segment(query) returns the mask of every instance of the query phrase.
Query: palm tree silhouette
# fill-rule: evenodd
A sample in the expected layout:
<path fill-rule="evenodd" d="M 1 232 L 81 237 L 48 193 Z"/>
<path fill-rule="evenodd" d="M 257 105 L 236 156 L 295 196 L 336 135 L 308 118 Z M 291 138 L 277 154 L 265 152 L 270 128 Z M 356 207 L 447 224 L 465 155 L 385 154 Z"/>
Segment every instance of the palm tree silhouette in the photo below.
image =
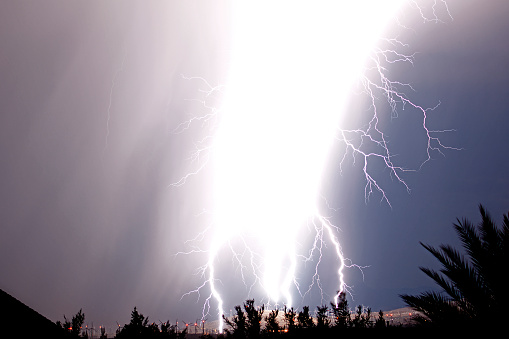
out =
<path fill-rule="evenodd" d="M 469 328 L 482 326 L 493 327 L 501 327 L 504 323 L 504 313 L 509 301 L 509 220 L 508 215 L 504 215 L 502 229 L 498 228 L 482 205 L 480 205 L 481 222 L 477 226 L 473 226 L 468 220 L 458 220 L 454 227 L 466 252 L 466 256 L 449 245 L 442 245 L 437 249 L 431 246 L 420 243 L 441 263 L 440 273 L 428 268 L 419 268 L 431 278 L 444 290 L 440 293 L 429 291 L 416 296 L 408 295 L 399 295 L 407 305 L 420 312 L 422 316 L 415 317 L 418 322 L 444 327 L 460 326 Z"/>

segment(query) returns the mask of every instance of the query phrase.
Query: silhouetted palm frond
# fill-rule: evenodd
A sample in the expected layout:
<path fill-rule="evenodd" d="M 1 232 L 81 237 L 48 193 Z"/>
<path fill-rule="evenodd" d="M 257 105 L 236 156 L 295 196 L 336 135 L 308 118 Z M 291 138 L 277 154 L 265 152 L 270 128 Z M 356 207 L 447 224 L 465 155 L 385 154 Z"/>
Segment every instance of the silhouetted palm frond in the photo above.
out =
<path fill-rule="evenodd" d="M 509 215 L 504 215 L 502 230 L 498 228 L 482 205 L 480 205 L 481 222 L 476 228 L 467 220 L 458 221 L 454 226 L 465 250 L 466 256 L 449 245 L 441 245 L 438 249 L 428 245 L 421 243 L 442 265 L 440 272 L 427 268 L 420 268 L 423 272 L 437 283 L 442 289 L 444 293 L 426 292 L 417 296 L 405 295 L 400 296 L 408 305 L 421 313 L 416 320 L 422 323 L 429 323 L 441 326 L 461 324 L 463 326 L 484 324 L 494 326 L 501 326 L 504 309 L 509 301 L 509 293 L 507 289 L 509 282 Z"/>

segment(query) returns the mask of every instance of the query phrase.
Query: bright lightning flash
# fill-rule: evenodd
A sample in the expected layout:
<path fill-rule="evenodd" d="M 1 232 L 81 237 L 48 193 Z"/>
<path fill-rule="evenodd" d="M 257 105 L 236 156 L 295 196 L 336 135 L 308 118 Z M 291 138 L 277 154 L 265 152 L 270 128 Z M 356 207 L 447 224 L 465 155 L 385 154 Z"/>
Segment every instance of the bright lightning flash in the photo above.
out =
<path fill-rule="evenodd" d="M 324 292 L 318 276 L 318 268 L 327 242 L 333 249 L 337 264 L 337 288 L 332 293 L 346 290 L 343 271 L 346 264 L 337 235 L 337 228 L 322 214 L 320 194 L 321 179 L 333 141 L 339 137 L 351 153 L 361 157 L 366 164 L 371 157 L 381 159 L 393 175 L 404 185 L 398 174 L 404 169 L 393 164 L 383 133 L 378 128 L 378 113 L 375 105 L 373 117 L 367 128 L 356 130 L 343 130 L 340 125 L 347 120 L 344 111 L 352 85 L 361 80 L 368 95 L 375 101 L 375 90 L 383 94 L 394 109 L 398 103 L 411 105 L 422 112 L 423 125 L 428 137 L 428 159 L 431 150 L 445 148 L 426 126 L 426 110 L 410 102 L 397 90 L 399 83 L 389 82 L 382 64 L 402 60 L 411 62 L 413 58 L 393 52 L 374 49 L 387 23 L 400 7 L 402 0 L 350 1 L 275 1 L 235 2 L 233 6 L 233 32 L 230 69 L 213 142 L 206 148 L 214 173 L 214 219 L 209 240 L 208 261 L 200 270 L 206 278 L 204 284 L 190 293 L 198 293 L 208 285 L 211 292 L 205 303 L 204 314 L 209 312 L 212 301 L 217 301 L 220 325 L 222 331 L 223 302 L 216 272 L 218 257 L 224 249 L 231 250 L 233 259 L 238 265 L 249 293 L 260 290 L 270 302 L 292 305 L 292 296 L 296 290 L 303 296 L 316 284 L 323 296 Z M 315 258 L 316 270 L 309 287 L 301 290 L 298 275 L 299 262 L 307 262 Z M 377 189 L 388 204 L 384 191 L 369 174 L 365 165 L 366 197 Z M 299 236 L 305 228 L 314 230 L 316 235 L 310 249 L 303 249 Z M 380 77 L 377 82 L 364 76 L 368 67 L 372 67 Z M 362 146 L 368 143 L 374 144 L 379 151 L 366 151 Z M 209 94 L 217 90 L 211 87 Z"/>

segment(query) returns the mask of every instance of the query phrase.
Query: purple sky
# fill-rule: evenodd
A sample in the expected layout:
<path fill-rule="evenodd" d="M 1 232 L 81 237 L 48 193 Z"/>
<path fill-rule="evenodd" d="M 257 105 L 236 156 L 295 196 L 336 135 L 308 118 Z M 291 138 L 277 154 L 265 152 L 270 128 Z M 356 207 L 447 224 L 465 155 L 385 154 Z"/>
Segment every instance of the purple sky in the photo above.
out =
<path fill-rule="evenodd" d="M 224 80 L 228 51 L 228 18 L 225 6 L 199 5 L 197 1 L 177 2 L 105 2 L 17 1 L 0 4 L 0 224 L 0 287 L 55 322 L 83 308 L 89 324 L 126 324 L 134 305 L 152 320 L 192 321 L 200 317 L 202 304 L 193 297 L 180 300 L 181 295 L 201 282 L 194 274 L 200 258 L 173 255 L 186 249 L 184 244 L 205 226 L 200 212 L 210 203 L 207 176 L 196 176 L 181 188 L 168 187 L 193 166 L 186 160 L 193 146 L 195 129 L 179 135 L 172 132 L 178 124 L 203 108 L 193 101 L 203 84 L 181 76 L 202 76 L 215 85 Z M 453 20 L 444 17 L 444 24 L 419 24 L 400 35 L 417 53 L 415 65 L 394 68 L 394 77 L 411 83 L 417 91 L 409 96 L 426 107 L 441 103 L 431 119 L 435 129 L 456 129 L 443 137 L 444 143 L 464 150 L 445 152 L 445 157 L 436 156 L 419 171 L 405 174 L 411 193 L 395 182 L 385 182 L 392 209 L 375 198 L 365 203 L 363 178 L 359 165 L 345 164 L 342 176 L 333 158 L 323 193 L 338 209 L 344 254 L 364 267 L 364 281 L 358 270 L 347 270 L 347 280 L 353 287 L 354 303 L 386 310 L 404 306 L 397 294 L 416 293 L 434 287 L 417 266 L 437 266 L 432 257 L 419 245 L 419 241 L 435 245 L 442 243 L 459 244 L 451 226 L 457 217 L 478 221 L 477 205 L 482 202 L 498 223 L 509 208 L 508 114 L 509 92 L 506 82 L 509 70 L 509 47 L 507 43 L 509 3 L 502 0 L 479 1 L 449 0 Z M 424 154 L 415 152 L 416 120 L 402 111 L 399 118 L 386 122 L 397 155 L 405 166 L 417 168 Z M 230 308 L 247 298 L 242 290 L 229 296 Z M 306 300 L 313 308 L 320 301 Z M 363 104 L 352 102 L 352 111 Z"/>

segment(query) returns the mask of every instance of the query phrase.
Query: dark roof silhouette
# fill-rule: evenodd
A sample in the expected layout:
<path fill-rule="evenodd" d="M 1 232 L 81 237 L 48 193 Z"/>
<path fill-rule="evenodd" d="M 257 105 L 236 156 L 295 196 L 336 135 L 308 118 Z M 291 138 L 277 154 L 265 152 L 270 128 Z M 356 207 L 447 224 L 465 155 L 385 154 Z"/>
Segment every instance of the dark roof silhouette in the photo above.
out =
<path fill-rule="evenodd" d="M 3 333 L 11 333 L 8 337 L 31 338 L 41 337 L 62 338 L 67 338 L 65 331 L 50 320 L 40 314 L 4 291 L 0 289 L 0 327 Z"/>

